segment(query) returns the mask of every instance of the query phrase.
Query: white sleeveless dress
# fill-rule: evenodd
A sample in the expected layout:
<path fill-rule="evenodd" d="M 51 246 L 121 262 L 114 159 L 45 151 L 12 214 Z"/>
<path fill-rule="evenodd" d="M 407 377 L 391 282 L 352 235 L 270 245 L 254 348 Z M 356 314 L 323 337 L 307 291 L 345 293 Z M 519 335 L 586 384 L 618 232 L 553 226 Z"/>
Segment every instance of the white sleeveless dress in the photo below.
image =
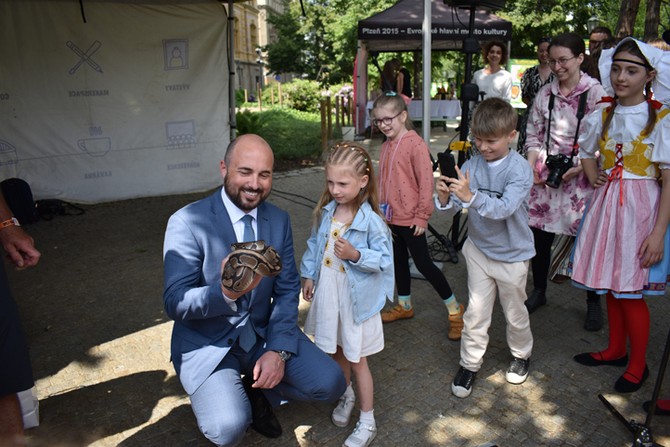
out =
<path fill-rule="evenodd" d="M 328 239 L 313 299 L 305 323 L 305 332 L 314 337 L 315 344 L 323 351 L 329 354 L 334 354 L 338 345 L 342 347 L 344 354 L 348 361 L 358 363 L 361 357 L 366 357 L 381 351 L 384 346 L 383 330 L 380 312 L 360 324 L 354 324 L 353 307 L 349 291 L 350 286 L 345 270 L 344 264 L 334 253 L 334 242 L 345 231 L 344 224 L 333 219 L 331 225 Z"/>

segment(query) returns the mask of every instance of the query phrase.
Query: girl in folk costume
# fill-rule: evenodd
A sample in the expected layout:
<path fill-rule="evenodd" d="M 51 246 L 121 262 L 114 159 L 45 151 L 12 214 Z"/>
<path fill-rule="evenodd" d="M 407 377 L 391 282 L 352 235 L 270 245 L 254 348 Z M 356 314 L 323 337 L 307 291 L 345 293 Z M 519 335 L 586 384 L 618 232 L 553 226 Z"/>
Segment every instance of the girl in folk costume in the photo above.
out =
<path fill-rule="evenodd" d="M 585 120 L 585 130 L 579 140 L 581 161 L 590 183 L 596 188 L 582 220 L 573 255 L 572 280 L 575 285 L 607 295 L 607 310 L 609 322 L 609 345 L 604 351 L 575 355 L 574 360 L 586 366 L 612 365 L 628 367 L 613 387 L 620 393 L 638 391 L 650 373 L 645 360 L 650 321 L 649 312 L 644 297 L 650 295 L 664 295 L 670 263 L 670 234 L 668 230 L 670 215 L 670 121 L 667 116 L 670 110 L 651 98 L 652 88 L 656 99 L 666 102 L 670 99 L 670 54 L 631 38 L 626 38 L 614 49 L 604 50 L 600 60 L 600 71 L 603 85 L 614 98 L 610 107 L 593 113 Z M 627 338 L 630 346 L 630 357 L 626 347 Z M 596 152 L 600 150 L 600 159 L 596 159 Z"/>

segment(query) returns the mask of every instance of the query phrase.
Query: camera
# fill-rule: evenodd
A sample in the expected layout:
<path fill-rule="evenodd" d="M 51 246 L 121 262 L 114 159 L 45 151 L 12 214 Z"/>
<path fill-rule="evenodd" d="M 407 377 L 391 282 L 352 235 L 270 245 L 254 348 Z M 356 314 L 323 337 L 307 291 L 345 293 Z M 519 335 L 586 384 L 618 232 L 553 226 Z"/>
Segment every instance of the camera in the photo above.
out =
<path fill-rule="evenodd" d="M 548 177 L 546 181 L 546 185 L 552 188 L 558 188 L 562 180 L 562 177 L 573 165 L 572 159 L 564 154 L 548 155 L 545 163 L 549 170 Z"/>

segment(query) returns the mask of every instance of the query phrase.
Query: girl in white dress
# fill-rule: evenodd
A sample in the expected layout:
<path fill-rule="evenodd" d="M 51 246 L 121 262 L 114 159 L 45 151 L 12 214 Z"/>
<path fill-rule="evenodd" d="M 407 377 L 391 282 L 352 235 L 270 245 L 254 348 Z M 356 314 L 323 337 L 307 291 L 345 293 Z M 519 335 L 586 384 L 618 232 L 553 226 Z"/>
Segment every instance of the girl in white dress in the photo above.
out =
<path fill-rule="evenodd" d="M 331 354 L 343 370 L 348 386 L 333 412 L 331 418 L 334 424 L 341 427 L 348 425 L 355 402 L 355 396 L 351 383 L 352 372 L 355 379 L 357 395 L 360 400 L 360 419 L 353 432 L 343 444 L 350 447 L 368 446 L 377 434 L 373 408 L 373 380 L 367 361 L 368 356 L 381 351 L 384 346 L 382 323 L 380 313 L 386 299 L 393 300 L 394 276 L 391 233 L 380 211 L 371 158 L 364 149 L 353 143 L 343 143 L 332 148 L 325 163 L 326 187 L 314 212 L 314 223 L 301 264 L 301 275 L 304 279 L 302 291 L 304 300 L 312 302 L 305 325 L 305 332 L 314 336 L 315 344 L 325 352 Z"/>

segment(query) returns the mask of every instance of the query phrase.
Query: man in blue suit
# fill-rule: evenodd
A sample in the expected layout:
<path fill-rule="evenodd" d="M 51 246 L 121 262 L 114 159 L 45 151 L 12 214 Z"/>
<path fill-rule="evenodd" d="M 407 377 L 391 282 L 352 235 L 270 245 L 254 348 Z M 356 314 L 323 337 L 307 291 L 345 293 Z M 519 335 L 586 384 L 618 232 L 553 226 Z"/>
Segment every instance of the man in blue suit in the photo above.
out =
<path fill-rule="evenodd" d="M 297 326 L 300 281 L 295 262 L 291 225 L 288 213 L 264 201 L 271 193 L 274 156 L 268 143 L 257 135 L 244 135 L 231 142 L 219 167 L 224 181 L 223 188 L 206 198 L 190 204 L 173 214 L 169 220 L 164 241 L 165 311 L 174 322 L 171 346 L 172 360 L 183 387 L 188 394 L 200 429 L 209 440 L 220 446 L 238 445 L 249 425 L 264 436 L 277 437 L 283 432 L 271 408 L 289 400 L 313 400 L 335 402 L 345 391 L 345 381 L 339 366 L 311 342 Z M 252 227 L 256 238 L 274 247 L 281 256 L 283 268 L 278 277 L 257 277 L 249 288 L 240 294 L 222 286 L 221 275 L 233 243 L 244 240 L 246 215 L 252 216 Z"/>

